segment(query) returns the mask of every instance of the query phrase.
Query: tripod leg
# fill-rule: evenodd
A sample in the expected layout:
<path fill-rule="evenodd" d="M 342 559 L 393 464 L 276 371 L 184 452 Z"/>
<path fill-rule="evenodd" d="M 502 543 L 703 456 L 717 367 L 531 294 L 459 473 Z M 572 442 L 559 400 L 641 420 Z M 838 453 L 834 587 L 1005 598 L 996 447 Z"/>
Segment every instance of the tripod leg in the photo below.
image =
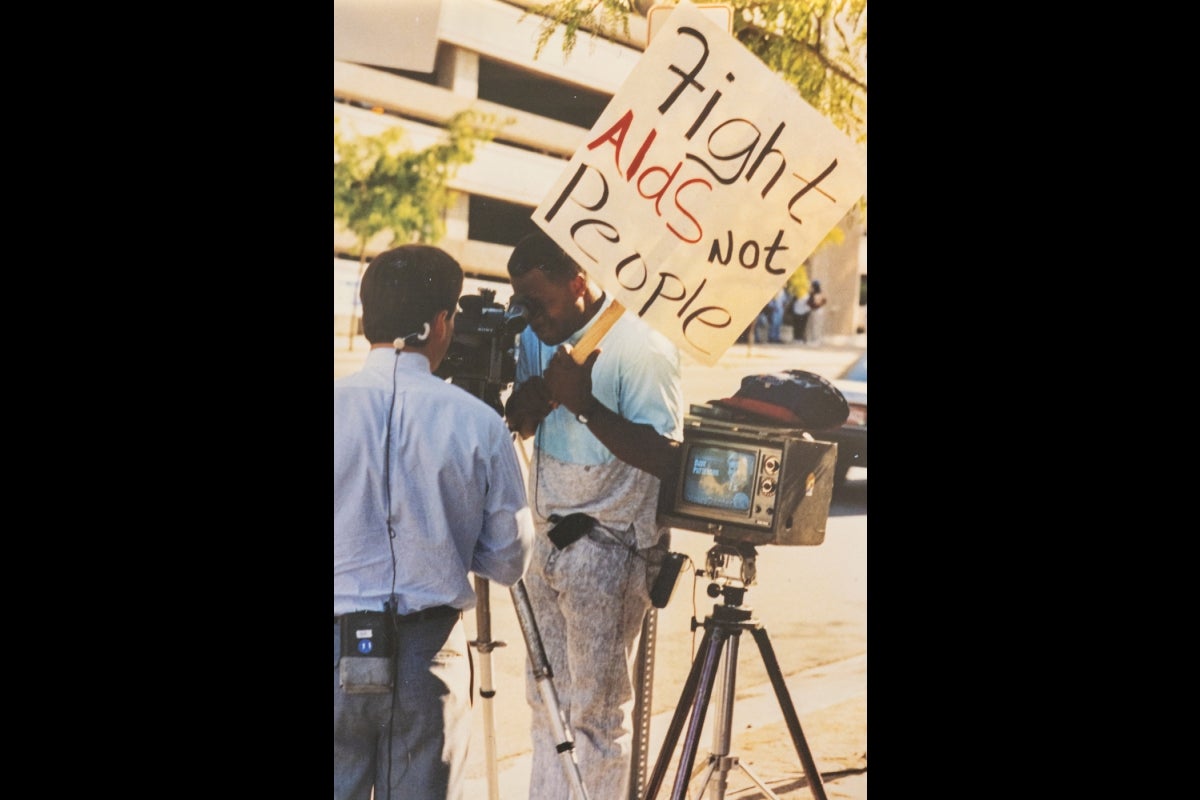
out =
<path fill-rule="evenodd" d="M 717 757 L 710 755 L 704 767 L 697 770 L 697 773 L 701 773 L 699 781 L 697 783 L 699 790 L 696 796 L 698 800 L 704 797 L 707 787 L 717 766 Z"/>
<path fill-rule="evenodd" d="M 827 800 L 821 777 L 803 734 L 801 726 L 773 649 L 765 629 L 756 626 L 752 631 L 759 648 L 797 752 L 799 756 L 815 800 Z"/>
<path fill-rule="evenodd" d="M 717 631 L 709 640 L 709 645 L 704 657 L 704 663 L 692 708 L 691 722 L 685 738 L 672 796 L 672 800 L 684 800 L 688 782 L 694 765 L 698 741 L 703 728 L 705 715 L 711 696 L 714 683 L 715 666 L 728 635 L 723 631 Z"/>
<path fill-rule="evenodd" d="M 777 795 L 745 765 L 734 759 L 738 768 L 762 791 L 768 800 L 779 800 Z"/>
<path fill-rule="evenodd" d="M 732 713 L 736 679 L 737 654 L 740 637 L 740 628 L 729 637 L 729 642 L 722 661 L 722 688 L 718 701 L 717 714 L 714 720 L 714 745 L 712 754 L 713 772 L 717 779 L 714 797 L 718 800 L 724 800 L 730 766 L 736 759 L 729 759 L 732 727 Z"/>
<path fill-rule="evenodd" d="M 708 652 L 713 633 L 711 628 L 706 627 L 698 651 L 683 687 L 680 698 L 660 749 L 659 755 L 647 786 L 646 799 L 650 800 L 656 796 L 664 778 L 666 770 L 695 695 L 697 685 L 704 666 L 704 657 Z"/>
<path fill-rule="evenodd" d="M 741 770 L 763 793 L 768 800 L 779 800 L 778 796 L 736 756 L 719 757 L 711 754 L 703 771 L 702 779 L 698 784 L 699 791 L 696 796 L 697 800 L 703 800 L 709 782 L 714 774 L 720 769 L 727 774 L 730 768 L 736 767 Z M 714 800 L 724 800 L 727 784 L 726 778 L 723 774 L 719 781 L 718 787 L 714 794 Z"/>
<path fill-rule="evenodd" d="M 736 683 L 736 671 L 740 628 L 731 634 L 728 646 L 722 660 L 721 694 L 718 699 L 717 715 L 714 719 L 714 743 L 703 778 L 699 785 L 698 798 L 703 798 L 710 780 L 716 778 L 713 796 L 714 800 L 724 800 L 728 785 L 728 774 L 734 767 L 742 770 L 763 792 L 769 800 L 778 800 L 777 795 L 740 761 L 738 757 L 729 755 L 732 738 L 732 717 Z"/>

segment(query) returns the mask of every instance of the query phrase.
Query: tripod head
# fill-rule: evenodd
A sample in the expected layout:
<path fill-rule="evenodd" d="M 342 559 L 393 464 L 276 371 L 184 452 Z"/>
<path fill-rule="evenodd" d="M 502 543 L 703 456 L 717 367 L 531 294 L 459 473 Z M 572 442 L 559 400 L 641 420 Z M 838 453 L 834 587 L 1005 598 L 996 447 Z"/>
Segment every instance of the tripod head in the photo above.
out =
<path fill-rule="evenodd" d="M 705 570 L 698 573 L 712 580 L 706 591 L 710 597 L 723 596 L 726 604 L 736 606 L 741 604 L 747 588 L 756 582 L 756 546 L 743 541 L 723 539 L 718 537 L 715 544 L 706 554 Z"/>

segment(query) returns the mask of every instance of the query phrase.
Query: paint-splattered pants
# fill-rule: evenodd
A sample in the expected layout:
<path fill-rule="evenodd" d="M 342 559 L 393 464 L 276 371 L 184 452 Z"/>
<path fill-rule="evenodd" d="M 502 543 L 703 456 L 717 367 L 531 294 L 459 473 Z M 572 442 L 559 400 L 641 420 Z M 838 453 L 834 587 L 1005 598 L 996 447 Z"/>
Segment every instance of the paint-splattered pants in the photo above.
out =
<path fill-rule="evenodd" d="M 589 800 L 626 800 L 632 742 L 633 674 L 642 622 L 650 605 L 649 586 L 657 571 L 662 549 L 633 550 L 633 531 L 614 532 L 599 528 L 559 551 L 540 529 L 532 562 L 524 581 L 552 675 L 551 682 L 575 746 L 575 756 Z M 565 762 L 569 755 L 560 754 L 548 711 L 527 661 L 527 697 L 532 708 L 532 760 L 530 800 L 572 800 Z"/>

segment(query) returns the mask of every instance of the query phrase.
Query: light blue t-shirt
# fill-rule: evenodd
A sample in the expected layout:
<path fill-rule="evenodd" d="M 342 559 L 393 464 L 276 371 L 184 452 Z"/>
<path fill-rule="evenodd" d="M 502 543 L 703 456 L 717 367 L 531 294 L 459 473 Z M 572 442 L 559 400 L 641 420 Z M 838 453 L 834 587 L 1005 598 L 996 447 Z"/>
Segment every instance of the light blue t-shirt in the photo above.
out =
<path fill-rule="evenodd" d="M 603 524 L 622 530 L 634 525 L 640 547 L 650 547 L 658 537 L 655 522 L 659 479 L 617 459 L 566 407 L 558 407 L 543 419 L 535 436 L 535 461 L 530 472 L 528 493 L 536 522 L 544 524 L 551 513 L 564 514 L 579 511 L 592 515 Z M 658 433 L 678 441 L 683 439 L 682 387 L 678 347 L 627 309 L 599 342 L 600 353 L 592 369 L 592 394 L 606 407 L 634 423 L 651 425 Z M 529 327 L 520 336 L 514 389 L 532 376 L 542 375 L 558 347 L 543 344 Z M 613 301 L 607 296 L 595 316 L 566 342 L 574 346 Z"/>

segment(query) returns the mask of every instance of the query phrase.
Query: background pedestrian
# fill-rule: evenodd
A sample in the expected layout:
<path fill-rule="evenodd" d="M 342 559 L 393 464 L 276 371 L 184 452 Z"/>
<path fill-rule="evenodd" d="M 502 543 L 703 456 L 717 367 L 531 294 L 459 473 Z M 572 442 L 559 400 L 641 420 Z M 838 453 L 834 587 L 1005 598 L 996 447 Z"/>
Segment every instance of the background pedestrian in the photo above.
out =
<path fill-rule="evenodd" d="M 809 319 L 807 329 L 807 339 L 810 344 L 818 345 L 822 344 L 825 310 L 828 300 L 818 280 L 812 280 L 811 291 L 807 302 L 810 309 Z"/>
<path fill-rule="evenodd" d="M 811 291 L 806 291 L 802 294 L 798 294 L 794 299 L 792 305 L 792 317 L 793 341 L 803 343 L 807 341 L 807 327 L 811 309 L 808 304 Z"/>

